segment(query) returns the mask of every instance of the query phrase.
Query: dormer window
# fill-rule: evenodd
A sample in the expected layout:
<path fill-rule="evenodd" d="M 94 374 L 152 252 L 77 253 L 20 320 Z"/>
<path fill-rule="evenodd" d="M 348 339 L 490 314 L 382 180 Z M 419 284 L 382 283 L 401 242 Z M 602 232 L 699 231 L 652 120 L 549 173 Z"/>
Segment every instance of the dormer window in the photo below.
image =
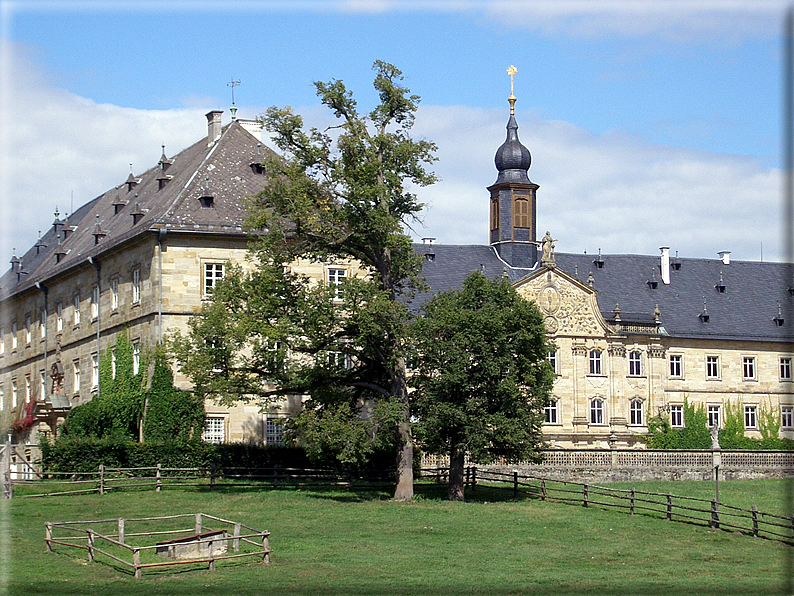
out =
<path fill-rule="evenodd" d="M 604 265 L 604 261 L 601 255 L 601 249 L 599 249 L 598 254 L 598 256 L 593 261 L 594 266 L 598 269 L 603 269 Z"/>
<path fill-rule="evenodd" d="M 773 318 L 773 320 L 778 327 L 782 327 L 784 323 L 784 319 L 782 315 L 782 312 L 780 304 L 778 302 L 778 311 L 777 315 Z"/>
<path fill-rule="evenodd" d="M 206 195 L 199 198 L 199 202 L 202 209 L 214 208 L 214 196 L 210 195 Z"/>
<path fill-rule="evenodd" d="M 253 173 L 257 175 L 262 175 L 266 174 L 266 169 L 264 165 L 260 163 L 253 162 L 250 165 L 251 168 Z"/>
<path fill-rule="evenodd" d="M 158 186 L 158 190 L 162 190 L 173 177 L 170 175 L 163 174 L 157 177 Z"/>
<path fill-rule="evenodd" d="M 725 293 L 726 287 L 723 278 L 722 271 L 720 274 L 720 278 L 718 282 L 715 286 L 716 289 L 718 293 Z"/>

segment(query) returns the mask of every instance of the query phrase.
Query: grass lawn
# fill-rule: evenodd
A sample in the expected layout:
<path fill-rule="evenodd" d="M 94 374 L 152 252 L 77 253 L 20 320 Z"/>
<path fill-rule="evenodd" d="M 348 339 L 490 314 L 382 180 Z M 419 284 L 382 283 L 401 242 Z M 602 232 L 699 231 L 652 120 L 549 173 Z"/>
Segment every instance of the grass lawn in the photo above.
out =
<path fill-rule="evenodd" d="M 222 488 L 215 492 L 173 489 L 158 493 L 146 491 L 3 501 L 0 515 L 3 553 L 11 559 L 2 562 L 0 578 L 10 594 L 104 594 L 177 594 L 371 595 L 470 594 L 668 594 L 782 594 L 785 562 L 794 549 L 779 543 L 651 517 L 526 499 L 516 501 L 479 487 L 475 502 L 457 503 L 442 501 L 439 487 L 419 485 L 419 499 L 407 505 L 388 502 L 388 493 L 359 493 L 340 490 L 267 490 Z M 272 563 L 268 568 L 253 560 L 219 561 L 215 573 L 204 569 L 178 572 L 146 571 L 141 581 L 107 563 L 87 563 L 86 552 L 57 545 L 55 554 L 44 552 L 44 522 L 121 517 L 130 518 L 200 512 L 271 531 Z"/>

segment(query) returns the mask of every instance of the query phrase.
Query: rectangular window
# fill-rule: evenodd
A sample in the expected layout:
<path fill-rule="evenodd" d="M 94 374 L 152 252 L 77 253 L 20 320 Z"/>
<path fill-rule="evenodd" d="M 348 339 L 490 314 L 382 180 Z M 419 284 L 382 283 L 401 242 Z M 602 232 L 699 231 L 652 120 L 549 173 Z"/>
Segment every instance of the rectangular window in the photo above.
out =
<path fill-rule="evenodd" d="M 743 357 L 743 380 L 755 380 L 756 378 L 755 357 Z"/>
<path fill-rule="evenodd" d="M 557 352 L 555 351 L 550 351 L 547 356 L 547 361 L 550 363 L 555 374 L 558 373 Z"/>
<path fill-rule="evenodd" d="M 499 223 L 500 214 L 499 201 L 498 197 L 491 199 L 491 230 L 495 230 L 499 228 Z"/>
<path fill-rule="evenodd" d="M 706 356 L 706 375 L 707 379 L 720 379 L 720 373 L 719 356 Z"/>
<path fill-rule="evenodd" d="M 0 411 L 4 411 L 5 409 L 4 390 L 0 385 Z"/>
<path fill-rule="evenodd" d="M 596 350 L 591 350 L 589 353 L 589 369 L 591 375 L 602 375 L 602 356 L 600 351 Z"/>
<path fill-rule="evenodd" d="M 111 309 L 114 311 L 118 310 L 119 306 L 119 279 L 114 277 L 111 281 Z"/>
<path fill-rule="evenodd" d="M 27 403 L 31 401 L 32 397 L 32 383 L 30 375 L 25 375 L 25 402 Z"/>
<path fill-rule="evenodd" d="M 40 312 L 40 336 L 42 340 L 46 337 L 47 327 L 47 312 L 43 307 Z"/>
<path fill-rule="evenodd" d="M 220 444 L 225 442 L 225 422 L 223 417 L 206 417 L 205 427 L 203 435 L 203 440 L 206 442 L 216 444 Z"/>
<path fill-rule="evenodd" d="M 720 405 L 707 405 L 707 412 L 708 426 L 711 428 L 720 426 Z"/>
<path fill-rule="evenodd" d="M 5 338 L 4 329 L 0 327 L 0 355 L 3 355 L 5 352 Z"/>
<path fill-rule="evenodd" d="M 344 291 L 342 285 L 347 276 L 347 270 L 345 269 L 332 268 L 327 270 L 328 283 L 333 289 L 335 299 L 342 299 Z"/>
<path fill-rule="evenodd" d="M 560 419 L 559 414 L 559 401 L 555 399 L 551 399 L 546 405 L 544 409 L 545 415 L 545 424 L 558 424 Z"/>
<path fill-rule="evenodd" d="M 135 269 L 132 273 L 132 301 L 134 304 L 140 302 L 140 269 Z"/>
<path fill-rule="evenodd" d="M 683 405 L 670 405 L 671 423 L 671 427 L 678 428 L 683 428 L 684 424 Z"/>
<path fill-rule="evenodd" d="M 56 332 L 59 333 L 63 331 L 63 306 L 61 302 L 56 303 Z"/>
<path fill-rule="evenodd" d="M 12 336 L 12 350 L 16 350 L 18 346 L 18 329 L 16 321 L 12 323 L 12 330 L 11 328 Z"/>
<path fill-rule="evenodd" d="M 76 294 L 74 297 L 74 311 L 73 323 L 76 327 L 81 323 L 80 302 L 80 295 Z"/>
<path fill-rule="evenodd" d="M 111 368 L 112 378 L 114 378 L 115 380 L 116 372 L 116 350 L 114 349 L 112 350 L 111 351 Z"/>
<path fill-rule="evenodd" d="M 73 363 L 73 393 L 79 393 L 80 389 L 81 379 L 81 373 L 79 360 L 75 360 Z"/>
<path fill-rule="evenodd" d="M 352 368 L 352 361 L 349 353 L 340 351 L 333 351 L 328 353 L 329 361 L 329 366 L 338 368 L 347 369 Z"/>
<path fill-rule="evenodd" d="M 792 376 L 791 357 L 780 357 L 780 381 L 792 381 Z"/>
<path fill-rule="evenodd" d="M 757 429 L 757 406 L 753 405 L 746 405 L 744 408 L 744 413 L 745 429 Z"/>
<path fill-rule="evenodd" d="M 275 418 L 268 418 L 265 423 L 265 444 L 270 445 L 283 445 L 283 420 Z"/>
<path fill-rule="evenodd" d="M 603 401 L 599 399 L 595 399 L 591 401 L 590 416 L 590 423 L 592 424 L 599 425 L 603 424 L 604 418 L 604 412 Z"/>
<path fill-rule="evenodd" d="M 683 378 L 683 374 L 682 355 L 669 355 L 670 377 L 675 378 Z"/>
<path fill-rule="evenodd" d="M 630 424 L 635 425 L 643 425 L 643 405 L 641 401 L 637 400 L 630 401 Z"/>
<path fill-rule="evenodd" d="M 794 406 L 788 405 L 781 405 L 781 428 L 783 429 L 790 430 L 794 429 Z"/>
<path fill-rule="evenodd" d="M 207 296 L 211 294 L 213 288 L 219 280 L 220 281 L 224 276 L 224 264 L 220 263 L 204 263 L 204 295 Z"/>
<path fill-rule="evenodd" d="M 25 340 L 26 345 L 30 345 L 32 338 L 32 320 L 30 314 L 26 314 L 25 321 Z"/>
<path fill-rule="evenodd" d="M 139 370 L 140 364 L 140 342 L 133 342 L 133 374 L 137 375 Z"/>
<path fill-rule="evenodd" d="M 13 379 L 11 385 L 12 408 L 17 407 L 18 401 L 18 390 L 17 383 L 16 379 Z"/>
<path fill-rule="evenodd" d="M 91 316 L 92 320 L 98 319 L 99 314 L 99 298 L 100 292 L 98 286 L 93 286 L 92 290 L 91 299 Z"/>
<path fill-rule="evenodd" d="M 97 354 L 92 354 L 91 358 L 92 362 L 92 373 L 91 377 L 92 381 L 92 388 L 97 388 L 99 384 L 99 358 Z"/>
<path fill-rule="evenodd" d="M 526 198 L 515 198 L 514 203 L 514 227 L 519 228 L 530 228 L 530 207 L 529 209 L 530 201 Z"/>
<path fill-rule="evenodd" d="M 40 370 L 40 400 L 44 401 L 46 398 L 46 374 L 44 370 Z"/>
<path fill-rule="evenodd" d="M 633 351 L 629 353 L 629 376 L 641 376 L 642 371 L 641 366 L 641 353 L 638 351 Z"/>

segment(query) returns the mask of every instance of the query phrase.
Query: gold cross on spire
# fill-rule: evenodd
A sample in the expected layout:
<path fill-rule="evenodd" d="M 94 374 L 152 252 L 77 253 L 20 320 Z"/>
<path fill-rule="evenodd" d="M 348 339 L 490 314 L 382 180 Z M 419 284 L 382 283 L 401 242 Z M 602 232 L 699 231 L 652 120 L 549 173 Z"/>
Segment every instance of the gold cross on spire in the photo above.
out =
<path fill-rule="evenodd" d="M 511 92 L 510 96 L 508 100 L 510 104 L 510 116 L 514 115 L 514 106 L 517 99 L 514 95 L 514 75 L 518 73 L 518 69 L 512 65 L 507 69 L 507 73 L 511 79 Z"/>

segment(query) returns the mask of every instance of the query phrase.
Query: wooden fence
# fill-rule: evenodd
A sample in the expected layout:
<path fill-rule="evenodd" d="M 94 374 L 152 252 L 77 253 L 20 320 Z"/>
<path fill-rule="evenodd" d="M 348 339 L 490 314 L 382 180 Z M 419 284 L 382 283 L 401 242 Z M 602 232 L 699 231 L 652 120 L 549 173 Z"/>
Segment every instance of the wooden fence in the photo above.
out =
<path fill-rule="evenodd" d="M 208 563 L 210 570 L 214 571 L 216 561 L 242 557 L 261 556 L 264 564 L 269 564 L 269 556 L 272 551 L 269 546 L 270 532 L 257 530 L 238 522 L 231 521 L 201 513 L 132 519 L 119 518 L 115 519 L 51 522 L 45 523 L 45 541 L 48 552 L 53 552 L 53 545 L 60 545 L 88 551 L 88 561 L 95 561 L 99 555 L 130 569 L 136 578 L 140 578 L 144 569 L 170 566 Z M 232 533 L 221 539 L 227 543 L 231 541 L 233 554 L 214 553 L 210 551 L 207 556 L 178 560 L 156 561 L 154 552 L 162 548 L 162 544 L 146 544 L 152 540 L 188 534 L 192 534 L 188 540 L 179 541 L 181 546 L 199 545 L 202 541 L 201 532 L 227 530 Z M 191 527 L 131 532 L 131 525 L 158 523 L 190 517 L 196 523 Z M 208 527 L 207 521 L 226 527 Z M 130 537 L 134 539 L 135 545 L 129 542 Z"/>
<path fill-rule="evenodd" d="M 794 544 L 794 515 L 787 517 L 758 511 L 756 507 L 745 509 L 710 500 L 668 494 L 639 491 L 634 489 L 619 489 L 574 482 L 562 481 L 521 474 L 516 470 L 510 473 L 470 466 L 465 469 L 465 485 L 469 491 L 476 492 L 477 486 L 485 484 L 490 488 L 511 491 L 515 498 L 526 495 L 548 501 L 576 504 L 586 508 L 592 506 L 626 511 L 632 515 L 641 514 L 663 517 L 669 521 L 679 521 L 707 525 L 716 529 L 726 529 L 764 538 L 773 539 Z M 439 482 L 447 483 L 449 469 L 438 467 L 423 470 L 423 476 L 435 478 Z"/>

